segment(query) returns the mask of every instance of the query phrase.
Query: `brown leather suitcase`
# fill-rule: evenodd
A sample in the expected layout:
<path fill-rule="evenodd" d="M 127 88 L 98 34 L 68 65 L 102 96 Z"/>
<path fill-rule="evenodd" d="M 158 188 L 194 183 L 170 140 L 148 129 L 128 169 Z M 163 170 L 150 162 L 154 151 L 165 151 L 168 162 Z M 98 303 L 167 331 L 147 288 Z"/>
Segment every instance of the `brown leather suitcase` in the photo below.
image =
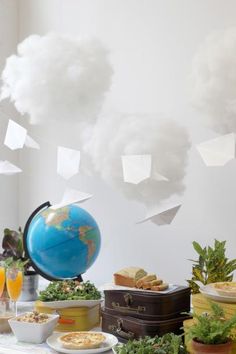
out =
<path fill-rule="evenodd" d="M 105 311 L 109 309 L 109 313 L 115 315 L 130 316 L 144 320 L 161 321 L 174 318 L 183 312 L 190 312 L 190 300 L 191 290 L 187 287 L 181 286 L 174 290 L 168 293 L 156 293 L 144 291 L 130 290 L 104 290 L 105 300 Z"/>
<path fill-rule="evenodd" d="M 171 333 L 182 334 L 183 332 L 182 328 L 183 326 L 183 321 L 190 318 L 189 316 L 185 315 L 181 315 L 173 319 L 162 321 L 151 321 L 143 320 L 136 318 L 128 316 L 115 315 L 110 313 L 109 310 L 102 311 L 102 331 L 115 335 L 119 340 L 119 341 L 124 342 L 128 340 L 137 339 L 141 337 L 148 336 L 154 337 L 156 335 L 161 336 L 166 333 L 173 332 Z"/>

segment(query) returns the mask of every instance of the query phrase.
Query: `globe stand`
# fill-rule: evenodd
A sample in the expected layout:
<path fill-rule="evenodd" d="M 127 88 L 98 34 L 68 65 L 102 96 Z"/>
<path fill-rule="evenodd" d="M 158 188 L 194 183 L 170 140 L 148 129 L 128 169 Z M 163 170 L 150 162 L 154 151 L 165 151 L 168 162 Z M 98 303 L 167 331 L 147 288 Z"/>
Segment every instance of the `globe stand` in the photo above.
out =
<path fill-rule="evenodd" d="M 80 281 L 78 282 L 83 282 L 83 279 L 81 275 L 77 276 L 78 277 L 74 280 Z"/>

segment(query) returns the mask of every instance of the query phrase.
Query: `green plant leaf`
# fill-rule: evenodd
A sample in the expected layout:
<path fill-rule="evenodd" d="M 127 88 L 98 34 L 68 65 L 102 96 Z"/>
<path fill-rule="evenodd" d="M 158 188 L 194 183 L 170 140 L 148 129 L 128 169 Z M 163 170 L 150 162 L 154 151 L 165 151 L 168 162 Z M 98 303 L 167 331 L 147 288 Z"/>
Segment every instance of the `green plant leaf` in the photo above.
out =
<path fill-rule="evenodd" d="M 200 270 L 199 267 L 198 268 L 197 266 L 193 268 L 193 275 L 195 278 L 197 280 L 203 283 L 204 283 L 204 278 L 202 272 L 201 268 Z"/>
<path fill-rule="evenodd" d="M 195 241 L 193 242 L 193 246 L 195 250 L 198 254 L 204 258 L 205 256 L 205 252 L 200 245 L 200 244 Z"/>
<path fill-rule="evenodd" d="M 15 262 L 19 262 L 17 266 L 21 267 L 24 271 L 26 274 L 28 269 L 31 265 L 30 260 L 25 257 L 25 251 L 23 245 L 23 234 L 21 228 L 19 227 L 18 231 L 12 230 L 8 228 L 4 229 L 4 234 L 2 242 L 3 253 L 0 256 L 1 261 L 8 259 L 6 263 L 7 266 L 9 266 L 9 259 L 15 260 L 13 261 Z"/>

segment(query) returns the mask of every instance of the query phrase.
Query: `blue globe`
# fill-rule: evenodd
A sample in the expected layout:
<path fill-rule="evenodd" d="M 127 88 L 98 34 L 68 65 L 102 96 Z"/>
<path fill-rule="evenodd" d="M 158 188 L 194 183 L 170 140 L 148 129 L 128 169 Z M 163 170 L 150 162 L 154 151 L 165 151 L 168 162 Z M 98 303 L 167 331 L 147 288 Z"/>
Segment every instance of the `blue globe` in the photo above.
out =
<path fill-rule="evenodd" d="M 99 228 L 95 220 L 88 212 L 74 204 L 55 210 L 48 208 L 42 211 L 35 216 L 30 223 L 28 228 L 25 242 L 28 255 L 34 265 L 40 272 L 44 276 L 49 279 L 57 279 L 74 278 L 84 273 L 95 261 L 99 253 L 101 241 Z"/>

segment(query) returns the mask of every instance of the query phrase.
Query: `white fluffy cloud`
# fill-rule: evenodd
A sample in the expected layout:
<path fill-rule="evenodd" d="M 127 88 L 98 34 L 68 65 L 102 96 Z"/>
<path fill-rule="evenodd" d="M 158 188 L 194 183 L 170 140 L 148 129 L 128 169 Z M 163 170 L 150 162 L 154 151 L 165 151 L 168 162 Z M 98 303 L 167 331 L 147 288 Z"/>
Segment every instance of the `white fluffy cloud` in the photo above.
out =
<path fill-rule="evenodd" d="M 25 39 L 18 47 L 17 55 L 13 55 L 7 59 L 6 65 L 2 75 L 3 86 L 1 92 L 1 99 L 8 98 L 14 103 L 17 110 L 22 114 L 28 113 L 31 123 L 41 123 L 50 120 L 73 121 L 73 122 L 90 121 L 95 120 L 100 110 L 104 100 L 105 94 L 109 89 L 111 84 L 112 70 L 111 66 L 108 60 L 108 53 L 101 43 L 95 39 L 78 39 L 55 34 L 50 34 L 43 36 L 33 35 Z"/>
<path fill-rule="evenodd" d="M 232 28 L 215 32 L 206 38 L 205 42 L 200 47 L 194 59 L 191 78 L 192 92 L 192 103 L 199 108 L 207 119 L 208 125 L 214 130 L 221 133 L 225 133 L 236 132 L 236 28 Z"/>
<path fill-rule="evenodd" d="M 129 198 L 144 204 L 148 207 L 156 205 L 175 194 L 182 194 L 185 188 L 184 181 L 185 169 L 187 162 L 187 153 L 190 146 L 189 137 L 185 129 L 173 121 L 166 119 L 162 119 L 155 115 L 115 115 L 111 117 L 103 117 L 98 120 L 92 132 L 90 131 L 84 138 L 85 144 L 84 148 L 90 159 L 93 165 L 89 167 L 106 181 L 116 187 Z M 148 179 L 136 185 L 123 182 L 121 155 L 131 155 L 133 154 L 152 154 L 152 178 L 156 175 L 161 174 L 168 178 L 170 181 L 162 181 L 154 178 Z"/>

